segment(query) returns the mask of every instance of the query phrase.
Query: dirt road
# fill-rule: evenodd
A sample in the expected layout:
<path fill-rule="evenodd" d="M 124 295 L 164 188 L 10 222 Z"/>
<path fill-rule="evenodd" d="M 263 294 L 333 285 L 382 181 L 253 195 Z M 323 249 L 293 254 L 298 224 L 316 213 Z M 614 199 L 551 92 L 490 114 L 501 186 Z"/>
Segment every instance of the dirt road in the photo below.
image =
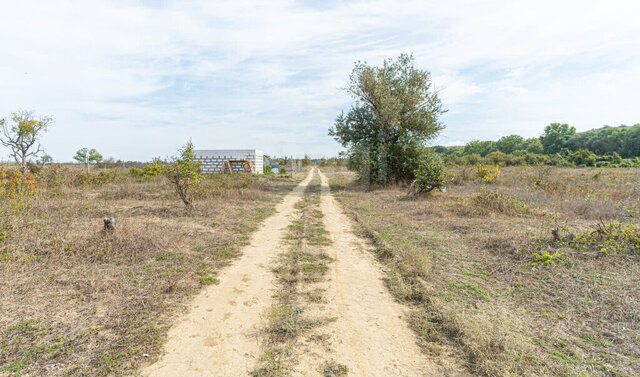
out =
<path fill-rule="evenodd" d="M 415 336 L 403 318 L 405 314 L 404 308 L 394 300 L 383 283 L 383 272 L 375 259 L 368 243 L 353 233 L 351 220 L 344 214 L 330 191 L 327 177 L 320 172 L 322 187 L 321 209 L 324 215 L 325 225 L 333 244 L 326 251 L 334 260 L 331 267 L 327 292 L 328 300 L 326 311 L 338 317 L 330 330 L 335 357 L 349 367 L 349 376 L 404 376 L 408 377 L 440 375 L 436 366 L 426 358 L 417 345 Z"/>
<path fill-rule="evenodd" d="M 404 308 L 393 300 L 383 283 L 383 271 L 373 257 L 368 244 L 353 233 L 351 222 L 342 211 L 330 191 L 327 177 L 315 168 L 308 176 L 277 208 L 277 213 L 268 219 L 252 238 L 251 244 L 243 250 L 243 256 L 220 275 L 220 284 L 207 289 L 194 300 L 192 310 L 170 330 L 164 357 L 143 371 L 146 376 L 248 376 L 255 366 L 261 353 L 258 335 L 261 323 L 259 314 L 271 305 L 274 291 L 274 275 L 270 268 L 274 258 L 281 252 L 286 229 L 296 215 L 294 206 L 315 174 L 320 174 L 322 185 L 321 209 L 332 244 L 325 251 L 334 260 L 325 283 L 326 299 L 321 305 L 310 309 L 316 314 L 336 319 L 319 330 L 329 337 L 331 346 L 323 349 L 311 349 L 313 344 L 302 342 L 296 351 L 299 356 L 295 375 L 308 376 L 322 376 L 322 364 L 329 360 L 338 360 L 349 368 L 349 376 L 366 376 L 370 377 L 403 376 L 410 377 L 443 375 L 437 366 L 422 353 L 404 319 Z"/>
<path fill-rule="evenodd" d="M 143 370 L 142 374 L 146 376 L 231 376 L 247 376 L 254 367 L 260 354 L 260 347 L 257 335 L 261 321 L 259 316 L 271 303 L 274 276 L 269 267 L 272 258 L 279 253 L 284 235 L 295 213 L 294 205 L 301 197 L 313 175 L 309 176 L 295 188 L 276 208 L 276 213 L 267 219 L 252 237 L 249 245 L 243 249 L 241 257 L 219 275 L 220 284 L 211 286 L 206 289 L 194 299 L 190 312 L 170 329 L 164 355 L 159 361 Z"/>

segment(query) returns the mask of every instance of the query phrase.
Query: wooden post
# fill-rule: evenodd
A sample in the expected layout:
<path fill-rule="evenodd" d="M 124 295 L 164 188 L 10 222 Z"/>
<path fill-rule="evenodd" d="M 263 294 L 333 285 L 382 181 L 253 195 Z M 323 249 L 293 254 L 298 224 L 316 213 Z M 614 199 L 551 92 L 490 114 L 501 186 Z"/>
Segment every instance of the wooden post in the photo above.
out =
<path fill-rule="evenodd" d="M 231 163 L 229 160 L 224 160 L 223 163 L 222 174 L 226 173 L 225 172 L 225 169 L 228 168 L 230 174 L 233 174 L 233 171 Z"/>

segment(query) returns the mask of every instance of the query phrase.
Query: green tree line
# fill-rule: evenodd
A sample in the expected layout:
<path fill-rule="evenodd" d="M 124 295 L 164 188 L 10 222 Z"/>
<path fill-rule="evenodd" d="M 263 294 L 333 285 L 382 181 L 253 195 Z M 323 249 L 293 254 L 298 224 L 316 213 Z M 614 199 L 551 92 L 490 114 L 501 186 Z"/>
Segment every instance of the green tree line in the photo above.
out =
<path fill-rule="evenodd" d="M 511 135 L 503 137 L 496 141 L 472 141 L 460 148 L 448 148 L 440 146 L 434 147 L 435 151 L 446 157 L 447 161 L 451 163 L 475 163 L 482 162 L 491 163 L 495 162 L 505 165 L 536 164 L 592 166 L 638 166 L 640 159 L 640 125 L 613 127 L 605 126 L 601 128 L 583 132 L 576 132 L 575 128 L 566 124 L 552 123 L 545 128 L 543 133 L 540 137 L 526 139 L 518 135 Z"/>

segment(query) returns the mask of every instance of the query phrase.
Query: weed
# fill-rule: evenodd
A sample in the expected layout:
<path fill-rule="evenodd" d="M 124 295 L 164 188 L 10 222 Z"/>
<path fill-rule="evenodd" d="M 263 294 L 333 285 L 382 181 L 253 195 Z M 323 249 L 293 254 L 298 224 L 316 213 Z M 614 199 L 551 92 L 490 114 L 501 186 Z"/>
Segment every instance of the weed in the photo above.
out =
<path fill-rule="evenodd" d="M 179 256 L 175 253 L 169 251 L 164 253 L 163 253 L 158 256 L 157 259 L 160 260 L 164 261 L 165 260 L 170 260 L 178 257 Z"/>
<path fill-rule="evenodd" d="M 272 334 L 280 341 L 296 337 L 301 333 L 315 326 L 316 321 L 305 318 L 302 314 L 304 310 L 302 307 L 290 305 L 284 305 L 271 308 L 266 312 L 264 316 L 267 322 L 267 327 Z"/>
<path fill-rule="evenodd" d="M 335 361 L 331 361 L 326 363 L 325 367 L 323 368 L 323 372 L 325 377 L 332 377 L 347 376 L 349 371 L 348 367 L 345 365 L 337 363 Z"/>
<path fill-rule="evenodd" d="M 615 222 L 605 225 L 599 224 L 595 231 L 582 233 L 576 236 L 573 244 L 575 249 L 579 251 L 587 249 L 593 249 L 598 250 L 604 254 L 617 254 L 621 253 L 630 254 L 640 254 L 640 229 L 634 224 L 624 224 Z"/>
<path fill-rule="evenodd" d="M 288 365 L 288 360 L 292 353 L 291 349 L 288 347 L 275 347 L 269 349 L 264 352 L 259 361 L 263 365 L 249 374 L 253 377 L 281 377 L 288 376 L 292 370 Z"/>
<path fill-rule="evenodd" d="M 538 252 L 533 253 L 535 260 L 532 264 L 532 266 L 541 265 L 553 265 L 557 263 L 557 262 L 561 262 L 567 264 L 574 264 L 570 259 L 569 260 L 563 252 L 558 252 L 551 254 L 547 251 L 543 253 L 536 253 Z"/>
<path fill-rule="evenodd" d="M 208 275 L 205 275 L 199 279 L 199 282 L 200 286 L 204 286 L 208 285 L 215 284 L 218 282 L 217 279 L 212 276 Z"/>

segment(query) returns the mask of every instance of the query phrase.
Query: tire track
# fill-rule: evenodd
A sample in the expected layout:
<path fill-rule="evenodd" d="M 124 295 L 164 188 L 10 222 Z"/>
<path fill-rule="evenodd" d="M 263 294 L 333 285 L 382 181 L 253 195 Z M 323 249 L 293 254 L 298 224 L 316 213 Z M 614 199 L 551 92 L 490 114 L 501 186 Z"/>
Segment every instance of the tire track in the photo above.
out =
<path fill-rule="evenodd" d="M 190 311 L 170 329 L 164 355 L 159 360 L 142 371 L 143 376 L 217 376 L 224 377 L 247 376 L 254 367 L 260 354 L 260 343 L 257 335 L 261 324 L 260 316 L 264 309 L 271 305 L 274 287 L 274 276 L 269 267 L 272 259 L 279 253 L 287 228 L 295 213 L 294 205 L 301 197 L 312 178 L 310 173 L 276 208 L 276 213 L 267 219 L 253 235 L 249 245 L 244 248 L 242 255 L 235 263 L 224 270 L 219 276 L 220 284 L 208 287 L 195 298 Z"/>
<path fill-rule="evenodd" d="M 327 290 L 327 299 L 326 312 L 337 314 L 337 320 L 327 328 L 331 339 L 334 357 L 349 367 L 349 376 L 363 376 L 374 377 L 397 376 L 409 377 L 445 375 L 438 365 L 428 359 L 418 346 L 416 337 L 403 318 L 405 314 L 405 308 L 394 300 L 383 283 L 384 274 L 379 264 L 374 258 L 367 242 L 353 233 L 351 221 L 343 212 L 331 193 L 327 177 L 319 170 L 322 186 L 321 208 L 325 218 L 326 229 L 333 244 L 327 248 L 327 252 L 334 260 L 329 273 L 330 283 Z"/>

